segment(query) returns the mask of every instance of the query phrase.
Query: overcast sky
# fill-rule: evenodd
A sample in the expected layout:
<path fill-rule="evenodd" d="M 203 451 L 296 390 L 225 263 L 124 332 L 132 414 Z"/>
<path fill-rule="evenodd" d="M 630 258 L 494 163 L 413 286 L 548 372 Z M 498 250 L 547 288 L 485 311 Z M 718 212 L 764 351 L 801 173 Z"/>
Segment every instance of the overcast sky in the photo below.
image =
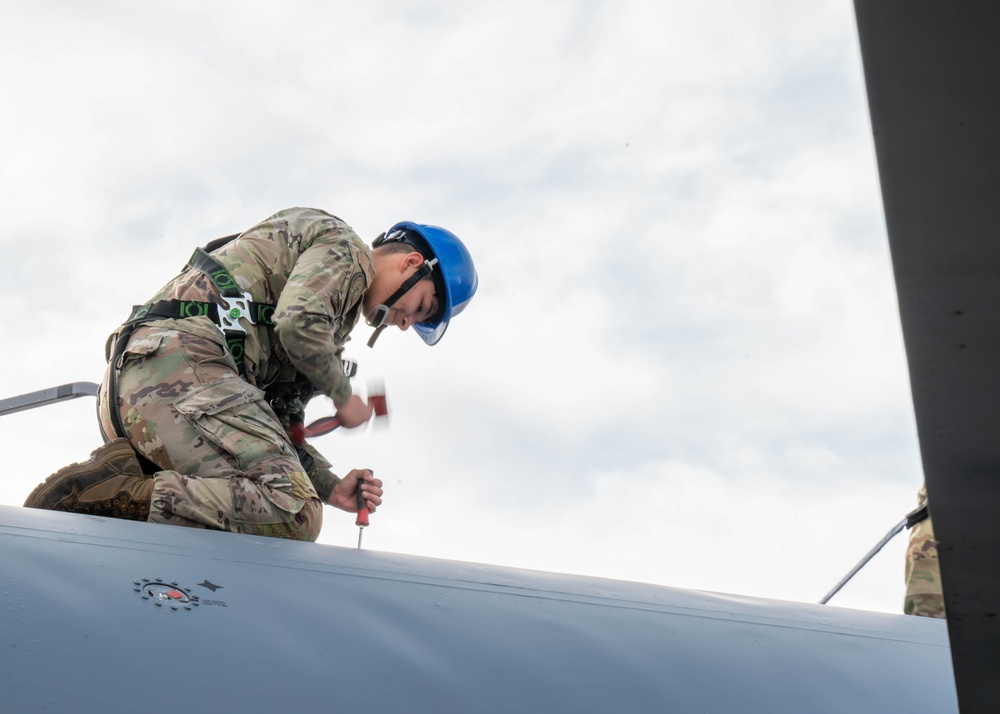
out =
<path fill-rule="evenodd" d="M 481 290 L 439 345 L 429 350 L 415 335 L 388 331 L 370 351 L 364 324 L 347 350 L 361 365 L 357 388 L 384 378 L 391 412 L 388 428 L 331 434 L 315 442 L 340 471 L 369 466 L 386 482 L 386 498 L 365 535 L 365 548 L 798 601 L 817 601 L 913 506 L 921 472 L 853 13 L 850 1 L 685 0 L 474 3 L 442 0 L 358 2 L 70 2 L 0 0 L 0 187 L 4 365 L 0 398 L 73 381 L 101 381 L 105 336 L 182 267 L 193 248 L 294 205 L 321 207 L 343 218 L 367 241 L 400 219 L 440 224 L 458 233 L 475 255 Z M 7 457 L 0 504 L 19 505 L 38 481 L 99 445 L 93 399 L 2 417 L 0 445 Z M 837 605 L 892 612 L 902 610 L 902 534 L 833 601 Z M 321 543 L 354 547 L 353 516 L 328 508 Z M 328 400 L 311 404 L 310 419 L 332 411 Z"/>

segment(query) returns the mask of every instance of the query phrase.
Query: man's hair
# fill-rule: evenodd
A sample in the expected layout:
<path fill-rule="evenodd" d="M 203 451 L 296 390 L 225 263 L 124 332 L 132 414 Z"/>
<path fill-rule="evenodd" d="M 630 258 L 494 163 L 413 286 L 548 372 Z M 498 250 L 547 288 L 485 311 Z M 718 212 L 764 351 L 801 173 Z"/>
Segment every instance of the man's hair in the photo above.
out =
<path fill-rule="evenodd" d="M 373 254 L 383 254 L 387 255 L 417 252 L 427 261 L 431 260 L 435 257 L 423 237 L 411 233 L 407 235 L 408 239 L 381 241 L 385 234 L 381 235 L 373 241 Z M 439 299 L 442 312 L 446 291 L 439 264 L 431 274 L 421 280 L 430 280 L 434 283 L 435 293 Z"/>
<path fill-rule="evenodd" d="M 373 248 L 373 252 L 378 252 L 386 254 L 400 254 L 414 252 L 421 252 L 415 247 L 408 243 L 397 241 L 392 241 L 383 243 Z"/>
<path fill-rule="evenodd" d="M 422 253 L 418 248 L 408 243 L 397 241 L 386 242 L 372 248 L 373 254 L 393 255 L 394 254 L 407 254 L 413 252 Z M 442 289 L 439 281 L 434 274 L 425 277 L 421 280 L 432 280 L 435 285 L 435 293 Z"/>

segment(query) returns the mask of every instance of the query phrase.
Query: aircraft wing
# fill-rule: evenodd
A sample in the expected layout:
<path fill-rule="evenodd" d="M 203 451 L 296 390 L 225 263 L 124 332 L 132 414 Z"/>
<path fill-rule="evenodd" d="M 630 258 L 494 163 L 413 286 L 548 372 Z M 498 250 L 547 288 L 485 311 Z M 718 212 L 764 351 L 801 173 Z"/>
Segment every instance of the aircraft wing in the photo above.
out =
<path fill-rule="evenodd" d="M 1000 500 L 1000 419 L 1000 330 L 997 325 L 1000 308 L 1000 76 L 1000 5 L 992 1 L 940 2 L 933 0 L 854 0 L 884 206 L 931 516 L 938 546 L 955 672 L 963 712 L 996 712 L 1000 698 L 1000 681 L 994 668 L 1000 652 L 1000 530 L 996 525 Z"/>

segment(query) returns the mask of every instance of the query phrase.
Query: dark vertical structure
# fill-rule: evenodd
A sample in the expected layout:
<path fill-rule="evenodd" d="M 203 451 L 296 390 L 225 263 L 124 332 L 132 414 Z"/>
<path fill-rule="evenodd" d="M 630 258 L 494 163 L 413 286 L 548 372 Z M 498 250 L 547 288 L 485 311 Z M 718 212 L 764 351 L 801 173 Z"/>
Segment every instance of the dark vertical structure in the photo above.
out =
<path fill-rule="evenodd" d="M 961 712 L 996 712 L 1000 706 L 1000 617 L 1000 410 L 1000 2 L 921 0 L 854 0 L 886 218 L 922 457 L 942 569 L 950 639 Z"/>

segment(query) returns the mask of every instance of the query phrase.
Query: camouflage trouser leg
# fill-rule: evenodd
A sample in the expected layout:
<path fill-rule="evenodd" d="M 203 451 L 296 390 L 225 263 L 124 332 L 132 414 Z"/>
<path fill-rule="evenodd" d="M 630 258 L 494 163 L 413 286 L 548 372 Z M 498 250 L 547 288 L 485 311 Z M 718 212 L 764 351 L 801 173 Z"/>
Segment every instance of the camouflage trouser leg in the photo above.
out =
<path fill-rule="evenodd" d="M 231 356 L 218 343 L 192 334 L 146 326 L 135 331 L 124 354 L 118 380 L 118 408 L 128 437 L 140 453 L 163 470 L 156 472 L 149 521 L 245 533 L 314 541 L 318 536 L 322 521 L 322 506 L 276 416 L 264 400 L 262 392 L 239 377 Z M 110 419 L 106 377 L 101 389 L 99 412 L 103 432 L 110 437 L 115 433 Z"/>
<path fill-rule="evenodd" d="M 945 618 L 945 612 L 937 549 L 931 519 L 927 518 L 914 526 L 910 531 L 908 548 L 906 552 L 904 614 L 938 618 Z M 926 487 L 922 486 L 918 495 L 918 503 L 927 501 Z"/>

